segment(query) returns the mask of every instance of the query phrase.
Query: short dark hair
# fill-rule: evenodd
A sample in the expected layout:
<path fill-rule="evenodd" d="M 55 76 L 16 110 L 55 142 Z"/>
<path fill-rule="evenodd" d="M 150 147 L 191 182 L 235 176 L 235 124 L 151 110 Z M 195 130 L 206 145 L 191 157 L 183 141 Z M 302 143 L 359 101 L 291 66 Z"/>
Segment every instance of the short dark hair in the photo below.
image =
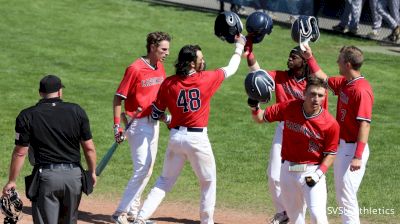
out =
<path fill-rule="evenodd" d="M 359 71 L 363 63 L 364 58 L 363 56 L 363 52 L 358 48 L 354 46 L 343 46 L 340 51 L 340 54 L 342 54 L 345 62 L 347 63 L 347 62 L 351 64 L 353 69 Z"/>
<path fill-rule="evenodd" d="M 312 86 L 321 87 L 325 88 L 326 90 L 327 86 L 327 82 L 324 80 L 311 75 L 312 76 L 309 76 L 307 80 L 306 89 L 307 89 Z"/>
<path fill-rule="evenodd" d="M 153 44 L 158 47 L 160 42 L 165 40 L 169 42 L 170 42 L 172 38 L 170 36 L 168 33 L 157 31 L 158 32 L 153 32 L 148 34 L 147 37 L 147 45 L 146 43 L 147 53 L 151 52 L 150 51 L 150 46 Z"/>
<path fill-rule="evenodd" d="M 182 47 L 179 53 L 178 58 L 176 61 L 175 66 L 176 70 L 176 74 L 186 76 L 189 74 L 190 70 L 190 63 L 196 61 L 197 59 L 197 51 L 201 51 L 201 49 L 199 45 L 184 45 L 186 46 Z"/>

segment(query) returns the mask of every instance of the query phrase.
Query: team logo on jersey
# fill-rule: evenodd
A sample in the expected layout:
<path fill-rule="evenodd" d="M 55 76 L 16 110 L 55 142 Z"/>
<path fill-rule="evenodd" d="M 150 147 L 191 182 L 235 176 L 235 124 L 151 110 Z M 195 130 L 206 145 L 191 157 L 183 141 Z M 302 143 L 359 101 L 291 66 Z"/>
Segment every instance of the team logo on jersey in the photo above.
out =
<path fill-rule="evenodd" d="M 302 91 L 296 90 L 295 90 L 290 86 L 285 83 L 283 83 L 282 86 L 285 92 L 285 93 L 289 94 L 293 96 L 297 99 L 304 99 L 304 96 Z"/>
<path fill-rule="evenodd" d="M 348 104 L 349 98 L 343 91 L 340 91 L 340 101 L 345 104 Z"/>
<path fill-rule="evenodd" d="M 316 152 L 320 150 L 320 148 L 318 144 L 313 141 L 309 141 L 308 153 L 309 152 Z"/>
<path fill-rule="evenodd" d="M 142 88 L 143 87 L 147 87 L 155 85 L 160 85 L 163 81 L 164 79 L 161 77 L 151 77 L 153 78 L 146 79 L 141 81 Z"/>
<path fill-rule="evenodd" d="M 295 132 L 300 133 L 308 137 L 316 139 L 321 139 L 320 135 L 319 134 L 314 132 L 306 127 L 300 124 L 290 121 L 286 120 L 285 123 L 285 127 Z"/>

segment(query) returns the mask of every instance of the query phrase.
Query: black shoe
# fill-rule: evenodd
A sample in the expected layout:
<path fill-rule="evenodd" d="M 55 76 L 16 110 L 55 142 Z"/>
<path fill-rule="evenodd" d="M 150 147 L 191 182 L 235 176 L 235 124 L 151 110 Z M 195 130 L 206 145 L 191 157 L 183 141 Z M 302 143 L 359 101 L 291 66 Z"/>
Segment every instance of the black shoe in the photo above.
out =
<path fill-rule="evenodd" d="M 347 32 L 346 27 L 343 27 L 343 26 L 339 24 L 332 27 L 333 30 L 338 32 L 345 33 L 346 30 Z"/>

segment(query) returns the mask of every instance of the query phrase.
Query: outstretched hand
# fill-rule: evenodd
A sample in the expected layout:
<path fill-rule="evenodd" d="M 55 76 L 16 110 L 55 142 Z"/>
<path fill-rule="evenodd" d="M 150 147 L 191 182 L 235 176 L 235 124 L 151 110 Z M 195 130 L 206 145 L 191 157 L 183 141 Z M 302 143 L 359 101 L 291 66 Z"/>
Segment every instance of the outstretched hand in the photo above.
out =
<path fill-rule="evenodd" d="M 306 60 L 310 59 L 313 55 L 312 51 L 308 43 L 304 43 L 303 45 L 306 50 L 304 51 L 302 51 L 302 57 L 306 59 Z"/>

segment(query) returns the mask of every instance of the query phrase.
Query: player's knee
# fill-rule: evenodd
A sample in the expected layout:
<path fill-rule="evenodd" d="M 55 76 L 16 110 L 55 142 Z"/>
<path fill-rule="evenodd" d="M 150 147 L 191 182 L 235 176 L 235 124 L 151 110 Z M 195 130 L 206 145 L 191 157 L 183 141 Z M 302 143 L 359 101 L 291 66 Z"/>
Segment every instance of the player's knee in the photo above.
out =
<path fill-rule="evenodd" d="M 167 192 L 171 191 L 171 190 L 174 185 L 176 181 L 176 178 L 171 178 L 160 176 L 157 181 L 155 186 Z"/>

